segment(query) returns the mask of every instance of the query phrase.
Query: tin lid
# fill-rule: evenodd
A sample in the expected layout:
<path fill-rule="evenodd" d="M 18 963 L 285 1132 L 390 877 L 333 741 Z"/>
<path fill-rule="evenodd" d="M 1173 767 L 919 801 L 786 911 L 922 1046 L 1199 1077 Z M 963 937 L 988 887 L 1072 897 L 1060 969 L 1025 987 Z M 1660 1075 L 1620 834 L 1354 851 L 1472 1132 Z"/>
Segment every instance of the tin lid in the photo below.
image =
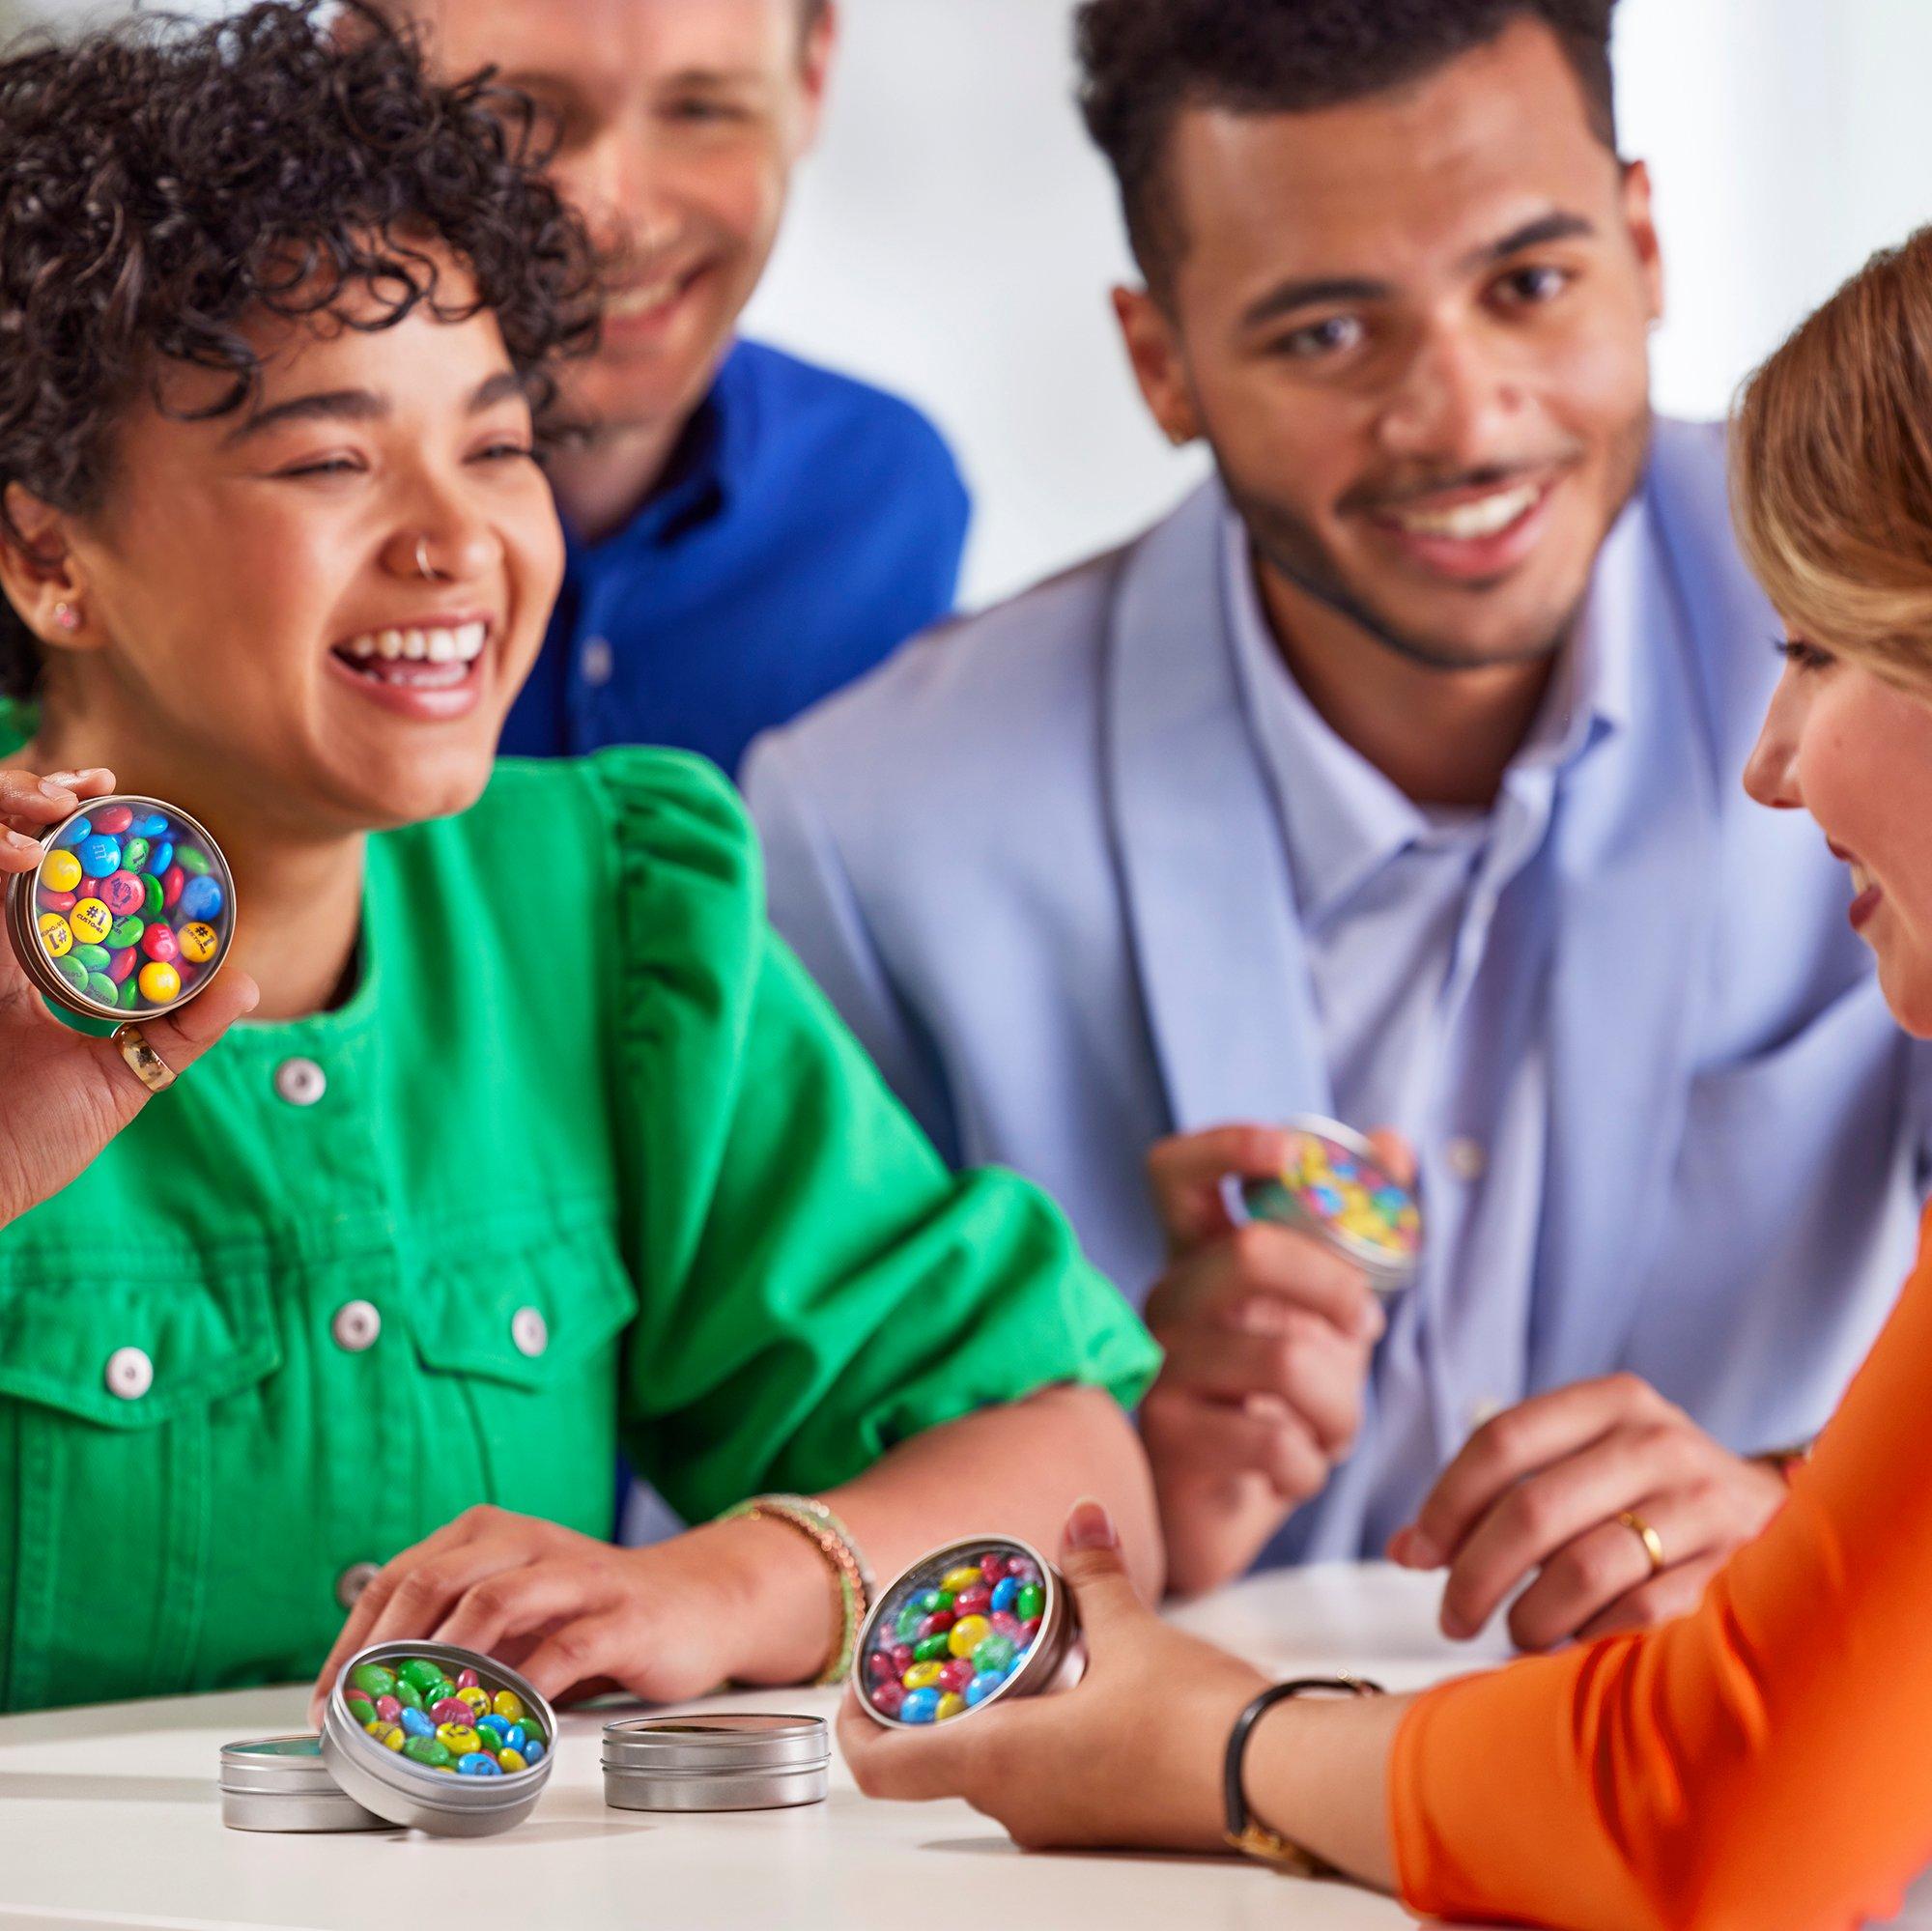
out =
<path fill-rule="evenodd" d="M 322 1756 L 320 1736 L 310 1734 L 230 1743 L 220 1750 L 220 1786 L 224 1791 L 283 1795 L 341 1795 L 340 1790 Z"/>
<path fill-rule="evenodd" d="M 829 1725 L 821 1718 L 794 1715 L 760 1713 L 718 1713 L 620 1720 L 604 1727 L 603 1761 L 606 1769 L 733 1775 L 747 1772 L 819 1769 L 831 1761 Z"/>
<path fill-rule="evenodd" d="M 1238 1189 L 1247 1215 L 1303 1229 L 1360 1267 L 1375 1292 L 1390 1294 L 1410 1285 L 1419 1264 L 1425 1230 L 1417 1195 L 1392 1173 L 1371 1142 L 1343 1123 L 1305 1115 L 1284 1122 L 1295 1141 L 1280 1177 L 1250 1181 Z"/>

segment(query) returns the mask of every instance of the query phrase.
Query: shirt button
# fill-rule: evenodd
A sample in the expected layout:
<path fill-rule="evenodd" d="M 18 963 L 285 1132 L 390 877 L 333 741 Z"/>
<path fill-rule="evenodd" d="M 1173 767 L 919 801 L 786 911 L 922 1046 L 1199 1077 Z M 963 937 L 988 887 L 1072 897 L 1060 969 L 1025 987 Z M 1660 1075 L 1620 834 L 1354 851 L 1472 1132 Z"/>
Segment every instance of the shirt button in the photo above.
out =
<path fill-rule="evenodd" d="M 380 1336 L 382 1321 L 379 1310 L 367 1300 L 355 1300 L 342 1306 L 334 1316 L 331 1328 L 334 1341 L 346 1352 L 358 1353 L 371 1348 Z"/>
<path fill-rule="evenodd" d="M 279 1097 L 294 1107 L 312 1107 L 324 1097 L 327 1087 L 327 1077 L 320 1065 L 312 1060 L 298 1058 L 284 1062 L 274 1072 L 274 1087 Z"/>
<path fill-rule="evenodd" d="M 336 1578 L 335 1595 L 338 1604 L 345 1610 L 353 1608 L 361 1595 L 380 1573 L 380 1565 L 368 1560 L 350 1565 Z"/>
<path fill-rule="evenodd" d="M 612 675 L 614 665 L 612 648 L 607 639 L 601 637 L 593 637 L 583 644 L 580 660 L 580 672 L 583 682 L 593 688 L 601 688 L 609 683 Z"/>
<path fill-rule="evenodd" d="M 1452 1175 L 1463 1181 L 1473 1182 L 1481 1178 L 1487 1167 L 1487 1152 L 1480 1141 L 1467 1137 L 1459 1137 L 1450 1141 L 1445 1150 L 1446 1161 Z"/>
<path fill-rule="evenodd" d="M 511 1325 L 511 1334 L 514 1345 L 523 1355 L 533 1359 L 542 1356 L 547 1349 L 549 1339 L 547 1323 L 540 1311 L 532 1307 L 526 1307 L 516 1311 Z"/>
<path fill-rule="evenodd" d="M 105 1383 L 111 1393 L 122 1400 L 134 1401 L 144 1397 L 153 1385 L 154 1370 L 152 1360 L 144 1350 L 133 1347 L 126 1347 L 116 1350 L 110 1357 L 105 1369 Z"/>

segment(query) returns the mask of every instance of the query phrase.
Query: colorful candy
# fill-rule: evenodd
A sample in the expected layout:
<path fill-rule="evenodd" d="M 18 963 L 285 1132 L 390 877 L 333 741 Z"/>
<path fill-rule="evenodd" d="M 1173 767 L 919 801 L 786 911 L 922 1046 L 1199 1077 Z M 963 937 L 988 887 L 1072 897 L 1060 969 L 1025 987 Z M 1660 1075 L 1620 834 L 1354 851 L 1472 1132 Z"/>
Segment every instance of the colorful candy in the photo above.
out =
<path fill-rule="evenodd" d="M 406 1658 L 392 1664 L 363 1662 L 352 1669 L 343 1699 L 360 1728 L 386 1750 L 399 1751 L 428 1773 L 497 1777 L 530 1768 L 543 1761 L 548 1740 L 516 1692 L 480 1679 L 475 1669 L 465 1667 L 454 1683 L 441 1664 L 425 1658 Z M 948 1690 L 934 1690 L 934 1709 Z M 895 1680 L 891 1688 L 902 1697 L 903 1691 Z"/>
<path fill-rule="evenodd" d="M 43 992 L 72 998 L 81 1010 L 135 1015 L 175 1005 L 219 964 L 234 935 L 233 891 L 225 864 L 198 828 L 172 813 L 149 809 L 145 801 L 109 800 L 93 806 L 56 832 L 30 886 L 22 880 L 36 917 L 14 923 L 22 950 L 37 953 L 27 964 Z"/>
<path fill-rule="evenodd" d="M 1251 1215 L 1304 1229 L 1364 1268 L 1374 1289 L 1389 1293 L 1406 1285 L 1418 1264 L 1423 1244 L 1423 1221 L 1416 1199 L 1380 1159 L 1374 1148 L 1345 1127 L 1312 1120 L 1292 1122 L 1291 1150 L 1278 1178 L 1247 1182 L 1241 1193 Z"/>

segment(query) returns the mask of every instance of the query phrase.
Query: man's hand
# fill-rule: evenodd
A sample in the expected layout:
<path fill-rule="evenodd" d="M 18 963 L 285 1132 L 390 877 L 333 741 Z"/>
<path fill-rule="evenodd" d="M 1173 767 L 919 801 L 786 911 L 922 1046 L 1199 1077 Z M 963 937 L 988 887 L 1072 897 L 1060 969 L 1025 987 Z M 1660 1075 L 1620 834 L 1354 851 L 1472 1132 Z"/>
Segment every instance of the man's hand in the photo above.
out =
<path fill-rule="evenodd" d="M 1169 1139 L 1152 1149 L 1148 1170 L 1170 1246 L 1170 1265 L 1148 1298 L 1146 1317 L 1167 1358 L 1140 1416 L 1168 1546 L 1170 1585 L 1180 1594 L 1200 1593 L 1240 1575 L 1293 1510 L 1319 1493 L 1354 1440 L 1373 1349 L 1385 1325 L 1363 1272 L 1304 1233 L 1263 1222 L 1236 1227 L 1222 1196 L 1226 1179 L 1276 1177 L 1289 1157 L 1292 1136 L 1279 1128 L 1235 1126 Z M 1413 1166 L 1405 1147 L 1385 1135 L 1378 1149 L 1404 1175 Z"/>
<path fill-rule="evenodd" d="M 1389 1557 L 1412 1569 L 1448 1568 L 1440 1626 L 1452 1639 L 1468 1639 L 1527 1581 L 1509 1612 L 1508 1628 L 1518 1645 L 1529 1651 L 1659 1624 L 1694 1609 L 1709 1580 L 1733 1549 L 1759 1534 L 1781 1506 L 1787 1488 L 1775 1468 L 1732 1455 L 1637 1377 L 1619 1375 L 1537 1396 L 1483 1425 L 1441 1477 L 1411 1524 L 1391 1540 Z M 1666 1561 L 1658 1573 L 1641 1535 L 1619 1518 L 1628 1511 L 1655 1530 Z"/>

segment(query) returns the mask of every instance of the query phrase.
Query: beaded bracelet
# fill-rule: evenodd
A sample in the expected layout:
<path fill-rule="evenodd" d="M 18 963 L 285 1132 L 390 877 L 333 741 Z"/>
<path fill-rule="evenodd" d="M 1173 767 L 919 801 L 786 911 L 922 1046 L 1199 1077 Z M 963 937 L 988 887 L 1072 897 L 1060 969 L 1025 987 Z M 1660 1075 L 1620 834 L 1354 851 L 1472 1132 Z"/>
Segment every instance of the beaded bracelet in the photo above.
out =
<path fill-rule="evenodd" d="M 839 1593 L 840 1632 L 826 1667 L 814 1681 L 817 1686 L 840 1685 L 849 1676 L 854 1661 L 858 1635 L 867 1614 L 875 1588 L 874 1579 L 855 1540 L 838 1516 L 819 1499 L 798 1494 L 760 1494 L 736 1505 L 718 1518 L 718 1521 L 768 1519 L 787 1524 L 810 1540 L 831 1569 Z"/>

